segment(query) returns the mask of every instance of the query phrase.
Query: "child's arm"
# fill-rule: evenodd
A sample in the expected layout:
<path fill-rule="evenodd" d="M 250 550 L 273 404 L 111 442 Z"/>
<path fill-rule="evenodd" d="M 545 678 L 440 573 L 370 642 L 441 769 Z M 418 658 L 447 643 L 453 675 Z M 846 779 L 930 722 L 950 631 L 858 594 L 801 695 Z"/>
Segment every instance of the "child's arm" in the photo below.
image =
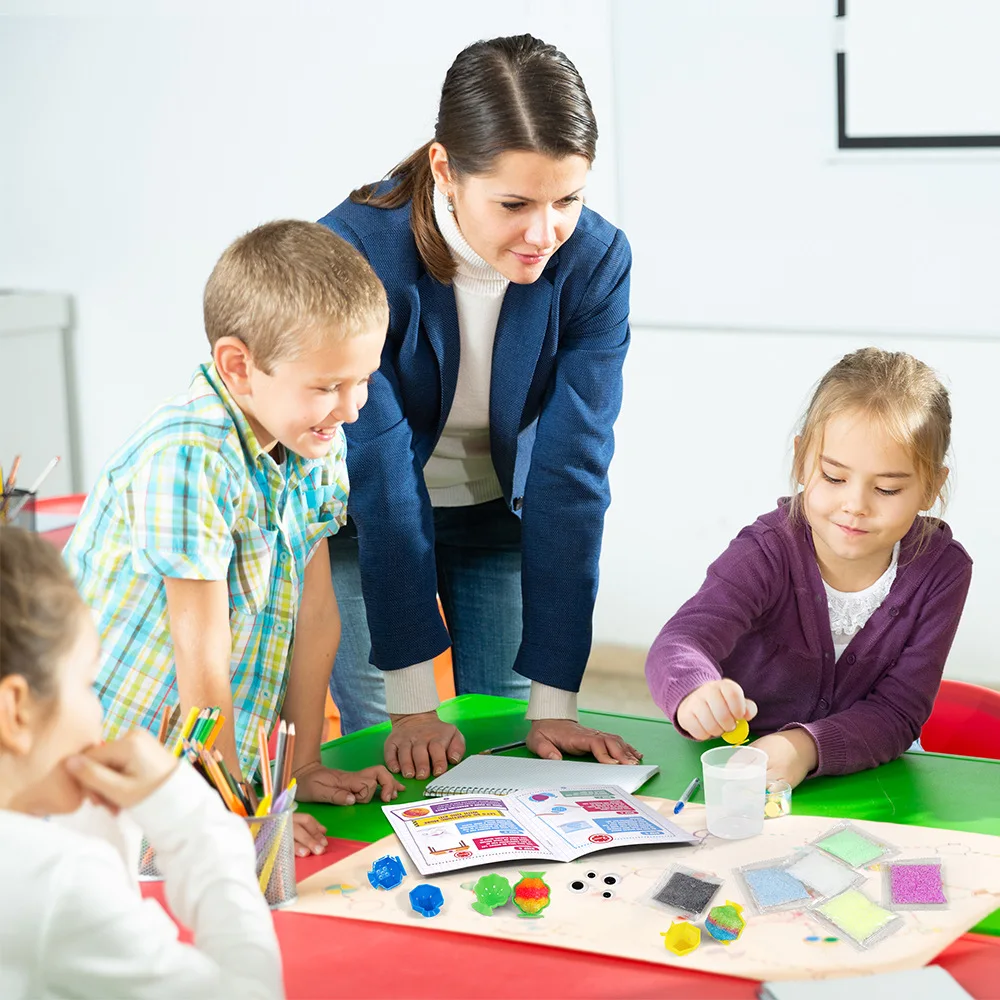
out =
<path fill-rule="evenodd" d="M 769 753 L 769 777 L 786 777 L 773 772 L 780 761 L 789 770 L 805 768 L 800 775 L 843 775 L 875 767 L 899 757 L 917 738 L 932 709 L 946 661 L 959 623 L 971 579 L 971 562 L 963 552 L 957 552 L 934 589 L 923 602 L 899 609 L 900 614 L 912 614 L 916 619 L 900 656 L 884 674 L 876 678 L 867 696 L 841 712 L 813 722 L 792 724 L 756 742 Z M 786 745 L 789 738 L 799 741 L 796 754 Z M 875 661 L 870 668 L 879 669 Z"/>
<path fill-rule="evenodd" d="M 205 580 L 164 578 L 170 630 L 174 652 L 177 683 L 183 719 L 191 706 L 218 707 L 228 721 L 221 729 L 215 744 L 222 754 L 227 768 L 236 780 L 241 780 L 242 772 L 235 742 L 235 717 L 232 699 L 230 668 L 232 638 L 229 621 L 229 592 L 227 580 Z"/>
<path fill-rule="evenodd" d="M 678 729 L 697 740 L 719 735 L 738 709 L 744 709 L 740 718 L 756 715 L 756 705 L 746 700 L 737 682 L 723 679 L 720 666 L 754 622 L 772 604 L 776 585 L 786 575 L 782 550 L 769 534 L 744 529 L 710 566 L 701 589 L 663 626 L 646 659 L 646 677 L 653 699 Z M 686 719 L 691 729 L 678 716 L 683 704 Z"/>
<path fill-rule="evenodd" d="M 330 572 L 327 539 L 323 538 L 317 545 L 305 570 L 301 602 L 298 614 L 288 683 L 281 716 L 296 727 L 296 739 L 292 764 L 301 800 L 350 804 L 369 801 L 379 785 L 382 789 L 381 800 L 390 802 L 404 786 L 395 780 L 384 766 L 376 766 L 354 773 L 325 768 L 319 759 L 324 719 L 324 706 L 331 665 L 334 661 L 340 636 L 340 620 Z"/>
<path fill-rule="evenodd" d="M 255 876 L 253 844 L 246 822 L 227 812 L 218 798 L 186 763 L 173 760 L 151 735 L 139 729 L 118 740 L 95 747 L 70 760 L 67 766 L 90 794 L 118 808 L 128 809 L 156 850 L 171 910 L 194 934 L 194 945 L 179 942 L 175 927 L 158 906 L 143 901 L 127 879 L 119 856 L 100 843 L 82 843 L 78 853 L 63 858 L 57 897 L 51 901 L 49 923 L 40 936 L 46 964 L 47 995 L 116 996 L 145 999 L 181 997 L 208 1000 L 231 996 L 262 998 L 282 996 L 281 963 L 272 920 Z"/>

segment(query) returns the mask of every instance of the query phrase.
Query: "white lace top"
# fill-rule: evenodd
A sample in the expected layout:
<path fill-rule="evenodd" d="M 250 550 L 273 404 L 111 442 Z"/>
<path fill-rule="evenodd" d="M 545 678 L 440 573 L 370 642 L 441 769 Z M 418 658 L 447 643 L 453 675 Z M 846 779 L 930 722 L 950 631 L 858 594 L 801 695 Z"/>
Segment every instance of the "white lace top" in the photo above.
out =
<path fill-rule="evenodd" d="M 855 634 L 863 628 L 871 616 L 888 596 L 896 575 L 900 545 L 898 541 L 893 550 L 889 567 L 871 586 L 859 592 L 842 592 L 834 589 L 824 581 L 836 659 L 837 661 Z"/>

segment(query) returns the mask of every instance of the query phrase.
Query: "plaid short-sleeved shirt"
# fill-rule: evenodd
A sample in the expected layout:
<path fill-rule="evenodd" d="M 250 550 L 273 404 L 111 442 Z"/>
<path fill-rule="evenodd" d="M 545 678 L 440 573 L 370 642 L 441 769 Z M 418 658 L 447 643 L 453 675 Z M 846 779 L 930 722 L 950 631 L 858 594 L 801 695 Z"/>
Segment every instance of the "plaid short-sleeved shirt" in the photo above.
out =
<path fill-rule="evenodd" d="M 255 734 L 260 720 L 270 732 L 283 700 L 306 564 L 318 542 L 345 524 L 348 489 L 343 430 L 327 457 L 312 461 L 289 452 L 282 466 L 261 450 L 254 433 L 212 364 L 199 367 L 187 392 L 163 404 L 105 465 L 63 554 L 83 596 L 97 614 L 103 657 L 97 685 L 105 713 L 105 735 L 110 737 L 137 726 L 155 730 L 162 707 L 179 701 L 163 577 L 228 581 L 232 651 L 230 666 L 236 742 L 245 774 L 253 773 L 257 759 Z"/>

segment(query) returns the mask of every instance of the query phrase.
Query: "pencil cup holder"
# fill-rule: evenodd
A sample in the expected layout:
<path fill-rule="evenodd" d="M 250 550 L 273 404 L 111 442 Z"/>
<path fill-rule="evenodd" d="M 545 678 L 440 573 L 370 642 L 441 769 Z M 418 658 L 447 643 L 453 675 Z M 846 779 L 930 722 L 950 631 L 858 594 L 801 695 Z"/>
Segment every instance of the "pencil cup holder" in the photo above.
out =
<path fill-rule="evenodd" d="M 264 817 L 247 819 L 254 840 L 256 855 L 256 872 L 259 884 L 266 901 L 271 908 L 279 908 L 294 902 L 297 898 L 295 875 L 294 835 L 292 817 L 296 804 L 292 804 L 287 810 Z"/>
<path fill-rule="evenodd" d="M 36 510 L 37 494 L 21 489 L 16 488 L 2 494 L 2 501 L 0 501 L 0 521 L 31 531 L 36 531 Z"/>
<path fill-rule="evenodd" d="M 138 877 L 140 881 L 162 881 L 163 877 L 157 866 L 155 853 L 152 847 L 148 844 L 147 840 L 143 837 L 139 854 Z"/>

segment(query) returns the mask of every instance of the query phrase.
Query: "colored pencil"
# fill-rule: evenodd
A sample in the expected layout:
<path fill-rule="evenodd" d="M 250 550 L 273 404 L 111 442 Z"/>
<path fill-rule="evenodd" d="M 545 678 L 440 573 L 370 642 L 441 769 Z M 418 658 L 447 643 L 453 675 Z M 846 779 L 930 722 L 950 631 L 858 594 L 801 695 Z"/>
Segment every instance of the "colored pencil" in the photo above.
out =
<path fill-rule="evenodd" d="M 282 788 L 281 784 L 282 780 L 285 756 L 287 736 L 287 725 L 283 718 L 279 723 L 274 765 L 274 770 L 272 782 L 273 786 L 273 794 L 275 797 L 280 794 Z"/>
<path fill-rule="evenodd" d="M 206 749 L 211 749 L 218 735 L 225 723 L 226 717 L 220 713 L 215 721 L 213 727 L 206 737 L 205 742 Z"/>
<path fill-rule="evenodd" d="M 270 763 L 267 739 L 265 728 L 263 722 L 258 723 L 258 748 L 260 756 L 260 770 L 263 790 L 266 797 L 270 797 L 273 793 L 273 786 L 270 767 Z"/>
<path fill-rule="evenodd" d="M 295 723 L 288 723 L 287 730 L 282 776 L 281 787 L 283 791 L 288 788 L 291 777 L 294 747 L 295 743 Z"/>
<path fill-rule="evenodd" d="M 165 704 L 162 712 L 158 738 L 160 744 L 164 745 L 166 741 L 171 713 L 171 707 Z"/>
<path fill-rule="evenodd" d="M 197 718 L 199 711 L 198 706 L 192 706 L 189 710 L 184 722 L 180 730 L 178 738 L 173 750 L 174 756 L 178 757 L 181 755 L 184 740 L 188 739 L 191 728 Z"/>

